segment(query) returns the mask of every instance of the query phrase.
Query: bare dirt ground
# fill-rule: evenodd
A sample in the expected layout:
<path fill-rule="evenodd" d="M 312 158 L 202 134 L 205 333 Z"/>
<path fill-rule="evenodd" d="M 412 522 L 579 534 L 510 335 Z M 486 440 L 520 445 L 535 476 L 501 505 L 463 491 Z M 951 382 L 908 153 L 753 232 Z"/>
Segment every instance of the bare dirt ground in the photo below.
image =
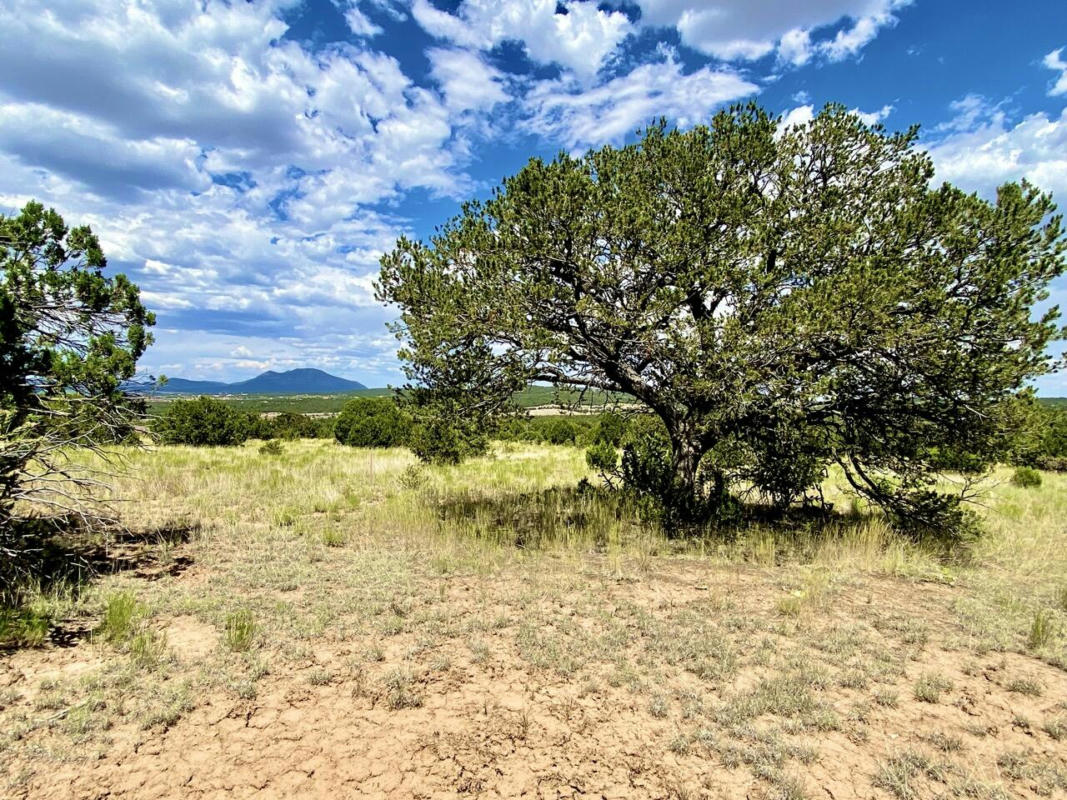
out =
<path fill-rule="evenodd" d="M 456 632 L 490 625 L 479 642 L 445 634 L 429 644 L 420 631 L 377 638 L 326 636 L 297 662 L 261 679 L 254 699 L 216 691 L 172 724 L 117 724 L 97 757 L 39 769 L 31 762 L 8 763 L 9 777 L 29 772 L 12 796 L 31 797 L 582 797 L 936 797 L 1063 797 L 1067 760 L 1066 709 L 1067 673 L 1012 652 L 977 655 L 932 644 L 968 635 L 950 615 L 952 588 L 882 579 L 839 589 L 825 606 L 784 622 L 774 603 L 782 592 L 773 572 L 745 567 L 711 568 L 683 561 L 661 563 L 644 580 L 611 582 L 592 575 L 602 609 L 590 622 L 581 616 L 590 599 L 587 587 L 564 588 L 532 605 L 519 602 L 522 576 L 442 580 L 437 598 L 403 609 L 401 618 L 423 615 Z M 102 646 L 83 642 L 73 647 L 21 651 L 0 661 L 0 686 L 32 705 L 49 677 L 72 679 L 100 668 Z M 219 632 L 187 615 L 157 623 L 165 625 L 176 662 L 191 670 L 218 646 Z M 916 697 L 926 678 L 942 687 L 935 696 Z M 676 630 L 683 619 L 702 620 L 699 632 Z M 663 641 L 675 635 L 701 641 Z"/>
<path fill-rule="evenodd" d="M 527 554 L 495 544 L 477 552 L 396 533 L 409 490 L 390 488 L 323 512 L 312 497 L 301 514 L 235 505 L 248 486 L 229 486 L 195 457 L 186 466 L 182 497 L 211 489 L 219 507 L 198 507 L 203 528 L 187 541 L 147 546 L 74 605 L 43 646 L 0 653 L 0 795 L 15 798 L 299 797 L 762 798 L 1026 798 L 1067 796 L 1067 673 L 1058 665 L 1059 641 L 1030 653 L 1009 606 L 1023 602 L 1017 593 L 991 616 L 974 608 L 982 588 L 934 565 L 892 575 L 768 555 L 760 538 L 747 559 L 642 548 L 621 553 L 590 543 Z M 105 637 L 100 620 L 120 596 L 143 602 L 126 637 Z M 374 460 L 375 481 L 394 488 L 409 460 Z M 255 628 L 242 637 L 235 610 L 254 610 Z M 989 630 L 1002 617 L 1017 627 L 999 644 Z M 350 533 L 341 541 L 323 533 L 339 525 Z M 307 492 L 297 477 L 293 497 Z"/>

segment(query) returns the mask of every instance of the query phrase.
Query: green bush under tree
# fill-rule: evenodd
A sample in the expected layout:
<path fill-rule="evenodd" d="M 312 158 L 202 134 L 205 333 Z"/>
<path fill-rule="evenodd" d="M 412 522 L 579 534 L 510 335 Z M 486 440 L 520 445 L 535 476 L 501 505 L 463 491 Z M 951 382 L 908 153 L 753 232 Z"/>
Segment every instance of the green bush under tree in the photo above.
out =
<path fill-rule="evenodd" d="M 357 447 L 394 447 L 407 445 L 411 438 L 411 423 L 393 399 L 389 397 L 357 397 L 347 402 L 337 417 L 334 426 L 334 436 L 341 444 Z"/>

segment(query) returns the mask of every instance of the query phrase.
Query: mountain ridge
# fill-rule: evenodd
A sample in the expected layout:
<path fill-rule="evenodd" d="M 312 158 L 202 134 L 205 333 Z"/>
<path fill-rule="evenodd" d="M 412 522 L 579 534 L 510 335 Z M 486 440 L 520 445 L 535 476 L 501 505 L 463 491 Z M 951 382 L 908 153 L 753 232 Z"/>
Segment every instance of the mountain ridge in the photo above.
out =
<path fill-rule="evenodd" d="M 366 389 L 364 384 L 339 377 L 315 368 L 303 368 L 280 372 L 269 370 L 253 378 L 232 383 L 172 378 L 162 386 L 153 390 L 157 394 L 325 394 L 356 391 Z"/>

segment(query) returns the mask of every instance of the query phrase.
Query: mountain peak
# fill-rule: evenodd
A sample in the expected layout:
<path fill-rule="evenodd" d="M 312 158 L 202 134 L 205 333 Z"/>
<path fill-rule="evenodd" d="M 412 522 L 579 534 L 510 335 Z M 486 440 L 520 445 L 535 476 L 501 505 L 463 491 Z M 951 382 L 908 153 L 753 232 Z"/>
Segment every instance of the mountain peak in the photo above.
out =
<path fill-rule="evenodd" d="M 168 394 L 327 394 L 351 392 L 367 388 L 364 384 L 335 376 L 317 368 L 298 368 L 283 372 L 269 370 L 253 378 L 232 383 L 190 380 L 179 378 L 170 379 L 158 392 Z"/>

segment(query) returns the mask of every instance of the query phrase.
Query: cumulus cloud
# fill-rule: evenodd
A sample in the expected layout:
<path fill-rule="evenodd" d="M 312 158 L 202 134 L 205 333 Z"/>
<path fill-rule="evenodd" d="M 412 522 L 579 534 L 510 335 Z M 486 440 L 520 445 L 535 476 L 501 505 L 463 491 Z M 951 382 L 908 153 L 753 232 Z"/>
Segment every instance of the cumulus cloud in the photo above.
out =
<path fill-rule="evenodd" d="M 419 187 L 434 195 L 461 196 L 471 188 L 463 172 L 466 145 L 454 136 L 454 104 L 465 100 L 457 88 L 442 95 L 413 83 L 389 55 L 342 44 L 314 52 L 285 39 L 279 6 L 269 3 L 78 2 L 59 0 L 43 10 L 34 2 L 14 0 L 0 8 L 0 167 L 6 175 L 0 205 L 8 213 L 34 197 L 55 206 L 73 222 L 89 222 L 101 237 L 111 263 L 141 283 L 148 304 L 159 312 L 161 332 L 145 363 L 152 370 L 166 357 L 168 329 L 184 330 L 183 342 L 227 331 L 265 331 L 315 342 L 326 324 L 340 330 L 382 326 L 370 283 L 379 256 L 409 224 L 371 208 Z M 375 360 L 392 357 L 393 342 Z"/>
<path fill-rule="evenodd" d="M 477 53 L 457 48 L 432 48 L 426 52 L 432 66 L 431 74 L 440 86 L 448 108 L 455 111 L 488 110 L 498 103 L 509 101 L 509 95 L 504 86 L 502 73 L 486 63 Z"/>
<path fill-rule="evenodd" d="M 514 131 L 542 136 L 551 147 L 583 148 L 620 140 L 661 114 L 684 126 L 706 120 L 720 104 L 759 92 L 758 83 L 727 65 L 686 66 L 671 50 L 627 49 L 649 25 L 675 26 L 689 45 L 715 56 L 743 59 L 770 52 L 794 65 L 858 48 L 869 32 L 891 24 L 900 0 L 815 0 L 786 8 L 761 0 L 742 13 L 736 4 L 643 0 L 639 23 L 607 3 L 581 0 L 463 0 L 448 13 L 427 0 L 332 0 L 347 24 L 347 41 L 322 45 L 291 40 L 287 20 L 307 10 L 294 0 L 96 0 L 6 0 L 0 10 L 0 212 L 9 213 L 33 197 L 53 205 L 73 223 L 90 223 L 100 236 L 112 266 L 131 275 L 160 319 L 157 342 L 144 359 L 149 370 L 179 374 L 171 365 L 187 363 L 194 374 L 265 363 L 279 367 L 311 364 L 380 382 L 396 378 L 395 342 L 383 327 L 390 314 L 374 301 L 372 283 L 381 254 L 414 225 L 400 210 L 411 197 L 462 198 L 475 191 L 469 163 L 502 118 Z M 386 27 L 418 24 L 437 41 L 425 53 L 429 69 L 416 83 L 408 53 L 403 62 L 383 51 Z M 531 75 L 502 72 L 499 45 L 516 43 L 536 67 Z"/>
<path fill-rule="evenodd" d="M 382 33 L 383 29 L 378 25 L 371 21 L 354 0 L 350 0 L 346 2 L 339 2 L 338 6 L 343 13 L 348 27 L 353 34 L 360 37 L 372 37 Z"/>
<path fill-rule="evenodd" d="M 997 186 L 1005 182 L 1026 178 L 1060 199 L 1067 198 L 1067 107 L 1057 115 L 1041 112 L 1028 115 L 1017 121 L 1012 121 L 1003 109 L 989 103 L 979 96 L 971 95 L 953 104 L 956 116 L 950 123 L 942 127 L 925 143 L 935 164 L 937 179 L 948 181 L 970 191 L 976 191 L 987 197 L 993 197 Z"/>
<path fill-rule="evenodd" d="M 576 148 L 588 147 L 598 143 L 617 142 L 640 126 L 663 114 L 684 127 L 705 121 L 720 104 L 759 92 L 759 87 L 733 72 L 704 67 L 686 75 L 679 61 L 669 58 L 661 62 L 642 65 L 591 90 L 564 79 L 539 83 L 531 90 L 525 101 L 532 116 L 524 123 L 529 130 Z"/>
<path fill-rule="evenodd" d="M 413 0 L 412 15 L 430 35 L 469 49 L 488 50 L 503 42 L 510 41 L 521 43 L 530 59 L 543 64 L 558 64 L 586 80 L 594 76 L 608 57 L 633 29 L 625 13 L 600 9 L 596 3 L 576 0 L 464 0 L 453 14 L 440 10 L 429 0 Z"/>
<path fill-rule="evenodd" d="M 818 54 L 830 60 L 839 60 L 855 54 L 874 38 L 882 28 L 895 24 L 897 11 L 911 0 L 799 0 L 785 4 L 774 0 L 751 0 L 742 4 L 728 0 L 638 0 L 642 25 L 672 27 L 677 29 L 683 43 L 703 53 L 728 61 L 752 60 L 774 53 L 783 61 L 800 66 Z M 825 28 L 844 23 L 831 38 L 816 38 Z"/>
<path fill-rule="evenodd" d="M 1045 55 L 1043 63 L 1047 68 L 1059 71 L 1060 74 L 1053 85 L 1049 90 L 1049 94 L 1054 96 L 1056 95 L 1067 94 L 1067 61 L 1064 60 L 1063 55 L 1064 48 L 1060 48 Z"/>
<path fill-rule="evenodd" d="M 814 119 L 816 113 L 813 105 L 805 104 L 790 109 L 783 113 L 780 125 L 782 129 L 801 125 L 805 125 Z M 893 106 L 887 104 L 878 110 L 867 112 L 854 107 L 851 112 L 857 115 L 866 125 L 874 125 L 883 122 L 893 110 Z"/>

